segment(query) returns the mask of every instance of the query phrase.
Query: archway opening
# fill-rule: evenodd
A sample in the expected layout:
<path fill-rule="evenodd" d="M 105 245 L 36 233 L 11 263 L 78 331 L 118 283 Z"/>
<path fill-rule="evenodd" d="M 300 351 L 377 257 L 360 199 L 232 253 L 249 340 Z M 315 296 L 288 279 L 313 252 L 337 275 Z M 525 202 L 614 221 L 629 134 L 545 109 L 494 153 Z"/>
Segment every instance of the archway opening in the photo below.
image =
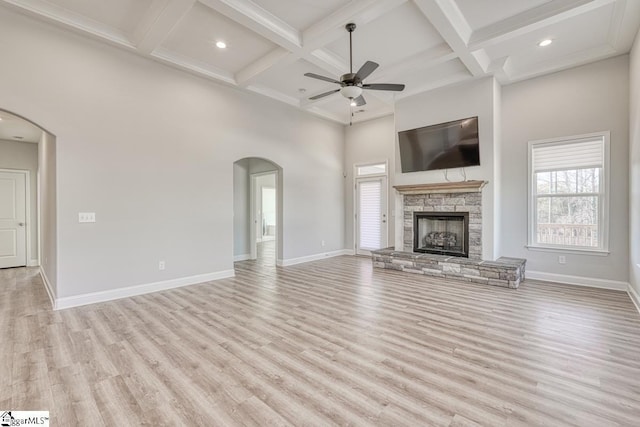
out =
<path fill-rule="evenodd" d="M 234 262 L 251 261 L 262 266 L 275 266 L 279 264 L 283 257 L 282 189 L 283 171 L 279 165 L 269 159 L 254 157 L 247 157 L 234 162 L 233 168 L 234 220 L 234 243 L 233 250 Z"/>

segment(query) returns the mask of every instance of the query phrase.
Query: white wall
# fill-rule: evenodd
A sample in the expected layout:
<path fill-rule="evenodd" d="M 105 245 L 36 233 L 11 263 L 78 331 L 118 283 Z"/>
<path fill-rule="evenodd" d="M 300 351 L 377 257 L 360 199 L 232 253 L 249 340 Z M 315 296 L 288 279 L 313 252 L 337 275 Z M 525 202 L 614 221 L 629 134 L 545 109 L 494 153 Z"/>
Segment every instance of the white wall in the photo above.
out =
<path fill-rule="evenodd" d="M 396 130 L 401 131 L 475 116 L 479 119 L 480 156 L 481 165 L 465 168 L 467 179 L 489 181 L 482 191 L 482 223 L 483 259 L 494 259 L 502 255 L 499 251 L 500 245 L 495 240 L 495 195 L 499 194 L 494 157 L 496 153 L 495 147 L 499 145 L 499 133 L 496 133 L 495 126 L 500 119 L 495 117 L 499 109 L 498 105 L 500 93 L 494 78 L 485 78 L 472 82 L 419 94 L 400 100 L 396 106 Z M 397 153 L 398 144 L 394 141 L 396 153 L 396 162 L 395 185 L 435 183 L 446 182 L 443 170 L 406 173 L 401 173 L 400 157 Z M 459 169 L 450 169 L 447 177 L 452 181 L 460 181 L 464 179 Z M 395 235 L 399 236 L 402 231 L 402 221 L 397 221 Z"/>
<path fill-rule="evenodd" d="M 38 144 L 4 140 L 0 140 L 0 169 L 17 169 L 29 171 L 30 187 L 30 210 L 27 221 L 29 222 L 30 230 L 30 258 L 26 261 L 31 265 L 37 265 L 37 260 L 39 251 L 38 246 L 37 211 L 37 182 L 38 160 Z"/>
<path fill-rule="evenodd" d="M 640 295 L 640 32 L 638 32 L 630 57 L 630 148 L 629 152 L 630 176 L 630 214 L 630 280 L 636 291 Z"/>
<path fill-rule="evenodd" d="M 57 225 L 57 187 L 56 138 L 44 131 L 38 145 L 38 181 L 40 205 L 40 216 L 39 220 L 40 230 L 40 270 L 47 279 L 52 298 L 56 298 L 57 292 L 58 272 L 57 268 L 58 250 Z"/>
<path fill-rule="evenodd" d="M 388 246 L 393 246 L 395 237 L 393 222 L 394 196 L 393 182 L 395 173 L 395 125 L 394 116 L 387 116 L 381 118 L 360 123 L 345 128 L 345 148 L 344 171 L 346 176 L 344 180 L 345 202 L 345 248 L 354 249 L 354 221 L 355 217 L 354 206 L 354 189 L 355 185 L 354 176 L 354 164 L 388 162 L 388 199 L 389 199 L 387 216 L 388 220 Z"/>
<path fill-rule="evenodd" d="M 503 178 L 502 195 L 502 250 L 505 255 L 526 258 L 528 271 L 628 282 L 629 242 L 628 176 L 629 88 L 629 57 L 625 55 L 503 87 L 501 173 Z M 585 255 L 566 254 L 566 265 L 559 265 L 557 252 L 543 252 L 527 249 L 527 189 L 528 141 L 583 134 L 611 130 L 610 239 L 610 256 L 604 257 Z"/>
<path fill-rule="evenodd" d="M 271 159 L 283 168 L 284 202 L 284 259 L 301 257 L 344 248 L 343 127 L 266 98 L 225 87 L 4 9 L 0 14 L 0 39 L 13 41 L 0 44 L 0 56 L 6 64 L 0 84 L 2 107 L 27 117 L 57 135 L 58 267 L 58 298 L 203 274 L 227 272 L 233 268 L 233 163 L 240 158 L 259 157 Z M 77 212 L 97 212 L 96 224 L 78 224 Z M 158 260 L 166 261 L 166 270 L 158 271 Z M 321 239 L 326 240 L 326 248 L 319 247 Z"/>

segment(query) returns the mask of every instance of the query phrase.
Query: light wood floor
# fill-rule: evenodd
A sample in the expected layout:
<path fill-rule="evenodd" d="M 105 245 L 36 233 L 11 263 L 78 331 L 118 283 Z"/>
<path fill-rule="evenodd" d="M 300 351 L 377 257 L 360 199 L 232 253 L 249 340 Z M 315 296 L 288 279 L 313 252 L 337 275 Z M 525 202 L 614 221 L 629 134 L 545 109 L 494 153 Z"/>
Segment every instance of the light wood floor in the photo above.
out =
<path fill-rule="evenodd" d="M 50 410 L 53 426 L 192 425 L 274 425 L 323 426 L 336 425 L 437 426 L 508 425 L 640 426 L 640 317 L 625 293 L 569 286 L 526 282 L 517 290 L 452 282 L 386 270 L 372 270 L 369 258 L 341 257 L 284 268 L 266 267 L 251 261 L 236 263 L 236 278 L 52 313 L 36 269 L 0 269 L 0 409 Z"/>

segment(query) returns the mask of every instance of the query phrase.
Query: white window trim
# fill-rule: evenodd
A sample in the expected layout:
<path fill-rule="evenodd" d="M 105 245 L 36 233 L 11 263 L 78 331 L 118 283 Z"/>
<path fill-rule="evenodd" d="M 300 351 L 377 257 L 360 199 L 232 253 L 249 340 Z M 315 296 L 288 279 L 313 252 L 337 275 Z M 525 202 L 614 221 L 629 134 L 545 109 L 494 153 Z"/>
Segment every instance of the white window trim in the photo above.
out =
<path fill-rule="evenodd" d="M 610 188 L 610 131 L 603 131 L 594 133 L 557 138 L 529 141 L 528 146 L 528 241 L 526 247 L 530 250 L 607 256 L 609 252 L 609 237 L 610 219 L 609 210 Z M 604 163 L 600 193 L 602 194 L 602 202 L 600 207 L 598 230 L 601 234 L 601 246 L 597 248 L 543 244 L 536 243 L 535 234 L 537 224 L 536 205 L 535 201 L 536 195 L 535 183 L 533 179 L 533 150 L 534 146 L 546 144 L 577 142 L 584 139 L 594 139 L 602 138 L 604 142 Z"/>

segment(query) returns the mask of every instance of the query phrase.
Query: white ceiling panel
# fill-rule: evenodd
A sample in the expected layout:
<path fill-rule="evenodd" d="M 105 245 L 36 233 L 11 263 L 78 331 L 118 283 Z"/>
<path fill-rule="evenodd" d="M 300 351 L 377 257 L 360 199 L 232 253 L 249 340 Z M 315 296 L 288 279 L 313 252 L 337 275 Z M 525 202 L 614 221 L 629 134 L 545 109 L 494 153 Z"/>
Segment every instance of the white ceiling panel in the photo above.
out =
<path fill-rule="evenodd" d="M 41 3 L 48 3 L 65 11 L 77 14 L 131 35 L 139 22 L 155 1 L 158 1 L 163 4 L 170 0 L 110 0 L 106 1 L 102 0 L 48 0 Z"/>
<path fill-rule="evenodd" d="M 376 62 L 383 67 L 393 64 L 441 44 L 443 40 L 426 18 L 416 7 L 412 2 L 406 2 L 401 6 L 371 22 L 357 27 L 353 35 L 353 50 L 354 72 L 368 60 Z M 348 33 L 345 29 L 344 36 L 329 45 L 327 49 L 344 58 L 348 64 L 349 52 L 349 38 Z"/>
<path fill-rule="evenodd" d="M 317 21 L 325 17 L 336 10 L 350 2 L 350 0 L 253 0 L 253 2 L 267 11 L 285 22 L 297 30 L 301 31 L 307 28 Z"/>
<path fill-rule="evenodd" d="M 467 21 L 471 28 L 475 30 L 498 22 L 502 20 L 516 15 L 551 1 L 552 0 L 459 0 L 455 0 L 455 2 Z"/>
<path fill-rule="evenodd" d="M 508 40 L 502 43 L 491 46 L 485 49 L 488 56 L 493 59 L 508 57 L 513 65 L 519 68 L 528 65 L 560 59 L 572 54 L 599 46 L 606 45 L 609 32 L 609 27 L 614 9 L 613 4 L 605 6 L 546 27 Z M 552 39 L 554 43 L 545 47 L 539 47 L 538 43 L 545 39 Z M 582 28 L 589 28 L 589 32 L 581 31 Z"/>
<path fill-rule="evenodd" d="M 288 96 L 300 99 L 304 99 L 310 96 L 333 89 L 338 88 L 338 85 L 303 76 L 305 73 L 310 72 L 334 78 L 339 76 L 331 76 L 330 74 L 305 60 L 298 60 L 292 64 L 275 66 L 266 72 L 258 79 L 258 83 L 263 86 L 267 86 Z M 303 93 L 299 89 L 304 89 Z"/>
<path fill-rule="evenodd" d="M 456 59 L 431 67 L 426 66 L 409 69 L 396 79 L 405 84 L 407 93 L 416 93 L 422 89 L 434 89 L 438 87 L 440 82 L 445 82 L 454 77 L 456 82 L 461 80 L 461 78 L 470 78 L 471 76 L 467 69 L 460 60 Z"/>
<path fill-rule="evenodd" d="M 175 53 L 182 58 L 191 58 L 199 63 L 204 63 L 226 72 L 235 73 L 266 54 L 277 47 L 276 45 L 237 23 L 205 6 L 197 3 L 185 17 L 174 29 L 162 45 L 163 50 Z M 224 41 L 227 45 L 227 49 L 218 49 L 215 45 L 217 41 Z"/>

